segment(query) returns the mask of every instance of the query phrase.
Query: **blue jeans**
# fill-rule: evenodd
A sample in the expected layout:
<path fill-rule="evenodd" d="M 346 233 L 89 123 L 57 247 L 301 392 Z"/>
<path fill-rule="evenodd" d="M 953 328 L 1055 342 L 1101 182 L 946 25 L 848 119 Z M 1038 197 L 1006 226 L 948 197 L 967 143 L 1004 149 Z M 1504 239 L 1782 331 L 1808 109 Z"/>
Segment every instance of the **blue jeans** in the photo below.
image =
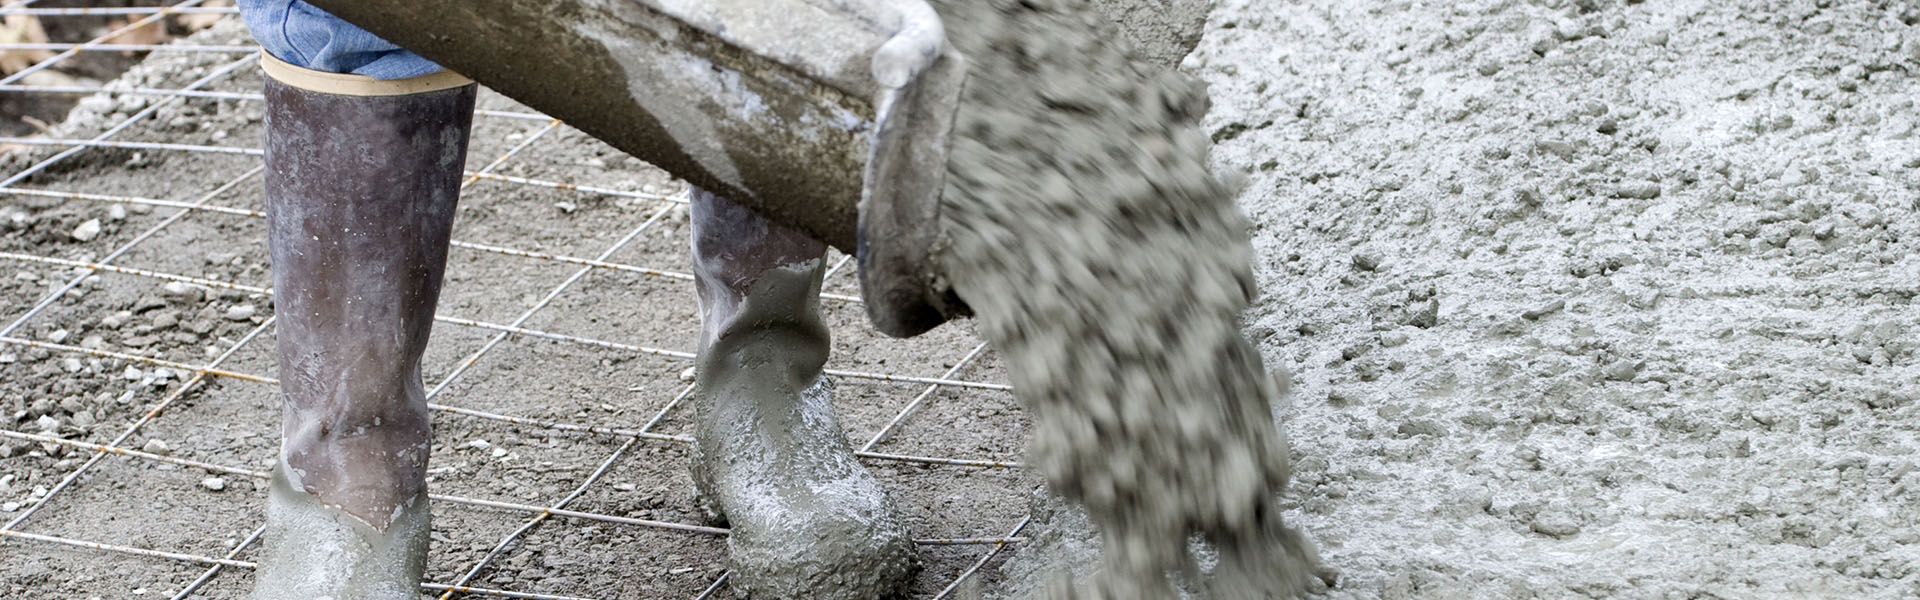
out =
<path fill-rule="evenodd" d="M 324 72 L 362 75 L 381 80 L 405 79 L 438 73 L 442 67 L 300 0 L 238 0 L 238 7 L 254 37 L 269 54 L 292 65 Z"/>

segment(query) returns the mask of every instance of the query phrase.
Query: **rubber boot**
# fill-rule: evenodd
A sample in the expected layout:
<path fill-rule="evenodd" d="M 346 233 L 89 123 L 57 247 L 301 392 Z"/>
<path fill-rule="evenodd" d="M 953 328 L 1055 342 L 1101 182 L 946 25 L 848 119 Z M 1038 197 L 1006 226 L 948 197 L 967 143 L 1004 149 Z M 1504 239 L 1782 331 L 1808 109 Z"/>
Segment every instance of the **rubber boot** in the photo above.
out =
<path fill-rule="evenodd" d="M 804 235 L 766 220 L 740 205 L 698 190 L 692 195 L 693 259 L 702 320 L 702 341 L 697 361 L 696 425 L 692 472 L 710 516 L 727 523 L 735 594 L 758 599 L 868 599 L 902 597 L 918 568 L 914 546 L 877 481 L 856 458 L 833 414 L 830 385 L 820 376 L 830 345 L 818 300 L 824 273 L 825 245 Z"/>
<path fill-rule="evenodd" d="M 301 69 L 264 57 L 266 107 L 265 187 L 275 296 L 277 351 L 283 406 L 282 451 L 270 490 L 263 550 L 254 590 L 256 600 L 417 599 L 428 543 L 430 514 L 425 479 L 431 437 L 420 366 L 441 285 L 475 99 L 475 85 L 452 73 L 389 82 Z"/>

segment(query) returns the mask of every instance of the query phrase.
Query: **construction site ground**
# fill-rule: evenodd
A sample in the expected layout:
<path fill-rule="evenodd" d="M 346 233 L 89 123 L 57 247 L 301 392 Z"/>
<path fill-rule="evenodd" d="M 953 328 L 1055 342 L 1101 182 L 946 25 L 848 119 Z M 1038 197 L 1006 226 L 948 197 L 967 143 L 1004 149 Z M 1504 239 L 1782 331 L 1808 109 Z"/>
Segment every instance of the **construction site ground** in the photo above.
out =
<path fill-rule="evenodd" d="M 1272 368 L 1292 371 L 1294 390 L 1277 417 L 1293 443 L 1296 472 L 1285 506 L 1341 577 L 1321 594 L 1339 598 L 1790 597 L 1898 598 L 1920 594 L 1920 145 L 1920 6 L 1901 1 L 1495 0 L 1447 3 L 1219 0 L 1187 71 L 1211 84 L 1216 167 L 1245 176 L 1241 202 L 1252 221 L 1262 293 L 1245 324 Z M 0 430 L 0 598 L 243 597 L 279 426 L 260 178 L 260 75 L 232 16 L 152 53 L 48 130 L 0 146 Z M 725 539 L 701 527 L 686 469 L 688 358 L 699 330 L 688 269 L 683 183 L 498 95 L 483 92 L 440 316 L 423 371 L 436 406 L 431 484 L 436 500 L 429 582 L 483 588 L 475 597 L 690 598 L 726 594 Z M 840 420 L 924 544 L 916 597 L 971 596 L 992 588 L 1016 549 L 1039 480 L 1018 468 L 1027 424 L 1000 362 L 960 321 L 913 340 L 885 339 L 866 325 L 852 265 L 841 263 L 826 284 Z M 0 94 L 73 94 L 15 78 L 7 78 Z"/>

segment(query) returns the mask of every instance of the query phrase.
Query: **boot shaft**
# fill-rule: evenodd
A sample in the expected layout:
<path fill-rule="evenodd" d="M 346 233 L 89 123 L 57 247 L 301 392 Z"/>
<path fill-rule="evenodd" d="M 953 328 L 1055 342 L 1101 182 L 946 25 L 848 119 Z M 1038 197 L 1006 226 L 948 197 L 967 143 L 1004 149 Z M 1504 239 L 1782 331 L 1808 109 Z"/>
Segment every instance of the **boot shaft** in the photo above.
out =
<path fill-rule="evenodd" d="M 702 327 L 697 370 L 704 375 L 719 376 L 736 369 L 784 371 L 786 384 L 804 389 L 819 377 L 830 342 L 830 334 L 820 314 L 819 296 L 824 274 L 825 245 L 800 232 L 769 221 L 745 207 L 697 188 L 691 196 L 692 259 Z"/>
<path fill-rule="evenodd" d="M 276 332 L 283 404 L 283 459 L 304 492 L 384 530 L 397 509 L 423 495 L 430 430 L 420 367 L 440 290 L 465 158 L 476 87 L 447 74 L 392 82 L 304 70 L 265 56 L 267 114 L 265 188 L 276 307 Z"/>
<path fill-rule="evenodd" d="M 417 350 L 423 348 L 439 292 L 469 135 L 475 92 L 473 84 L 403 94 L 393 93 L 419 87 L 419 83 L 381 82 L 301 70 L 268 58 L 265 190 L 281 341 L 297 340 L 302 354 L 316 353 L 411 358 L 384 379 L 402 377 L 417 369 Z"/>

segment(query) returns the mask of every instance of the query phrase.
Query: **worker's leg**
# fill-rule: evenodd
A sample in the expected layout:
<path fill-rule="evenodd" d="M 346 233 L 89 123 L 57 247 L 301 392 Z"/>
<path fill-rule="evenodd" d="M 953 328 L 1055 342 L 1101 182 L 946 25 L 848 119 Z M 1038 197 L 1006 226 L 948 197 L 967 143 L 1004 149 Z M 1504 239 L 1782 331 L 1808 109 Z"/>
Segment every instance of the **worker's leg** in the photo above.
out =
<path fill-rule="evenodd" d="M 242 1 L 243 12 L 272 56 L 264 57 L 266 110 L 265 190 L 271 252 L 283 421 L 281 459 L 274 473 L 254 597 L 260 600 L 415 599 L 424 565 L 430 526 L 425 477 L 430 444 L 428 414 L 419 370 L 442 280 L 475 96 L 475 85 L 342 23 L 298 5 Z M 357 70 L 409 77 L 383 79 L 344 73 Z"/>
<path fill-rule="evenodd" d="M 443 73 L 442 67 L 327 13 L 301 0 L 238 0 L 239 9 L 253 36 L 267 53 L 295 66 L 330 73 L 360 75 L 379 80 L 403 80 Z"/>
<path fill-rule="evenodd" d="M 694 476 L 708 509 L 728 522 L 734 586 L 755 598 L 882 598 L 902 595 L 917 566 L 912 541 L 892 515 L 891 505 L 876 481 L 856 459 L 833 415 L 830 385 L 820 377 L 830 344 L 818 301 L 824 270 L 825 245 L 802 234 L 771 222 L 730 201 L 696 189 L 692 197 L 693 261 L 703 326 L 697 370 Z"/>

